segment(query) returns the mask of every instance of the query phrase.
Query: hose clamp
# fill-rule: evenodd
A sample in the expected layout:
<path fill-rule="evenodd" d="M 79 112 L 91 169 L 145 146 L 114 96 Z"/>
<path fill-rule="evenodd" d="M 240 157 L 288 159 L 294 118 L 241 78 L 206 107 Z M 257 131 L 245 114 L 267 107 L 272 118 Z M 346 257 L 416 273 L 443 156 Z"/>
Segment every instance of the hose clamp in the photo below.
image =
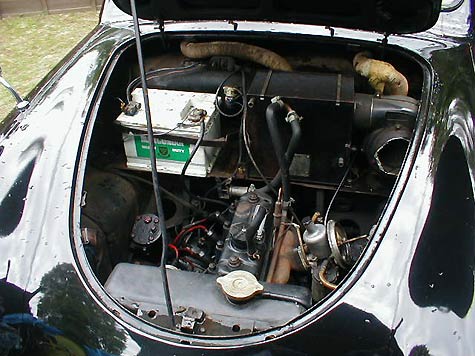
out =
<path fill-rule="evenodd" d="M 292 110 L 288 112 L 285 118 L 286 122 L 290 123 L 294 121 L 294 120 L 298 120 L 298 121 L 302 120 L 302 116 L 301 118 L 294 110 Z"/>
<path fill-rule="evenodd" d="M 272 98 L 271 97 L 271 102 L 272 104 L 277 103 L 282 106 L 284 105 L 283 101 L 282 101 L 280 96 L 276 96 Z"/>

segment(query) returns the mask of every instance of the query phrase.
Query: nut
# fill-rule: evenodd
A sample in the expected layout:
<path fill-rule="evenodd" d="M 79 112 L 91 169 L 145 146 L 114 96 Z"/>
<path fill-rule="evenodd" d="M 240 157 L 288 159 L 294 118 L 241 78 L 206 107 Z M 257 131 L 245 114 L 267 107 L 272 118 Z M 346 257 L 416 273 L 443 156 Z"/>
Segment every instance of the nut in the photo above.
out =
<path fill-rule="evenodd" d="M 231 256 L 228 261 L 228 265 L 231 267 L 239 267 L 241 265 L 241 261 L 239 257 L 237 256 Z"/>

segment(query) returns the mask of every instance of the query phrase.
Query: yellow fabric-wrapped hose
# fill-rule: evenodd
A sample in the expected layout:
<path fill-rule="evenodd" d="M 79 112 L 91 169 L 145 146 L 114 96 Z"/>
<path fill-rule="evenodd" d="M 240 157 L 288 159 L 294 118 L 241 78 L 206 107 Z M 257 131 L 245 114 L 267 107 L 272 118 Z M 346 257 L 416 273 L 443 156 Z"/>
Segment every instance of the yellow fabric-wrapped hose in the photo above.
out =
<path fill-rule="evenodd" d="M 390 64 L 386 62 L 370 58 L 370 54 L 367 52 L 361 52 L 356 54 L 353 60 L 353 65 L 356 72 L 361 75 L 367 78 L 369 83 L 375 90 L 377 94 L 398 95 L 402 95 L 406 96 L 408 93 L 408 82 L 404 75 L 399 72 Z"/>
<path fill-rule="evenodd" d="M 186 41 L 181 42 L 181 51 L 183 55 L 189 58 L 198 59 L 207 58 L 213 56 L 228 56 L 254 62 L 260 64 L 273 70 L 284 71 L 292 71 L 292 68 L 286 59 L 272 51 L 256 46 L 244 43 L 238 42 L 218 41 L 210 42 L 194 43 Z"/>

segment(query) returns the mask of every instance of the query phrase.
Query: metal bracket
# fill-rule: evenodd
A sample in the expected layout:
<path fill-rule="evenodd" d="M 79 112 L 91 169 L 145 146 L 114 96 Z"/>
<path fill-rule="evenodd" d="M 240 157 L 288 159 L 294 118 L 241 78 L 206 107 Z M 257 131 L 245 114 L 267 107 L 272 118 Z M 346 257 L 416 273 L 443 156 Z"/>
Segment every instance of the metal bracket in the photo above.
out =
<path fill-rule="evenodd" d="M 11 86 L 7 80 L 3 78 L 2 74 L 2 70 L 0 66 L 0 84 L 4 86 L 11 94 L 15 99 L 17 103 L 16 108 L 21 112 L 26 110 L 29 106 L 29 101 L 23 99 L 19 93 Z"/>
<path fill-rule="evenodd" d="M 335 29 L 333 27 L 327 26 L 325 28 L 330 31 L 330 36 L 333 37 L 335 36 Z"/>
<path fill-rule="evenodd" d="M 381 57 L 384 58 L 386 48 L 388 43 L 388 39 L 390 35 L 390 33 L 385 32 L 384 35 L 383 39 L 381 40 L 382 46 L 382 53 Z"/>
<path fill-rule="evenodd" d="M 266 77 L 264 82 L 262 88 L 260 95 L 260 100 L 263 100 L 270 82 L 273 72 L 272 68 L 271 70 L 270 68 L 269 70 Z"/>
<path fill-rule="evenodd" d="M 229 19 L 228 24 L 233 25 L 233 30 L 236 31 L 237 31 L 238 27 L 238 23 L 232 20 L 230 20 Z"/>
<path fill-rule="evenodd" d="M 157 20 L 158 24 L 158 27 L 160 31 L 162 43 L 164 48 L 167 48 L 166 38 L 165 31 L 165 24 L 163 19 L 159 19 Z"/>
<path fill-rule="evenodd" d="M 197 323 L 201 323 L 204 321 L 205 317 L 205 313 L 201 310 L 192 307 L 188 307 L 190 308 L 187 308 L 182 318 L 180 326 L 180 330 L 184 332 L 190 333 L 194 333 L 195 326 Z"/>

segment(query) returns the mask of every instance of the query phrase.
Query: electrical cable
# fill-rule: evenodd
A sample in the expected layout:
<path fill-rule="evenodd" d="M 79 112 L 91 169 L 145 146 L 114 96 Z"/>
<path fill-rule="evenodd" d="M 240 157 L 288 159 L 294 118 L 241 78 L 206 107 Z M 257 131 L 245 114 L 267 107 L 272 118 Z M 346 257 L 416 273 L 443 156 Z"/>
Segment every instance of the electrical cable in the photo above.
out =
<path fill-rule="evenodd" d="M 238 137 L 238 160 L 234 171 L 233 172 L 232 177 L 234 177 L 238 170 L 242 162 L 243 150 L 242 151 L 243 145 L 243 124 L 241 119 Z"/>
<path fill-rule="evenodd" d="M 156 134 L 154 135 L 157 136 L 163 136 L 169 134 L 174 131 L 180 128 L 188 118 L 188 117 L 184 116 L 186 117 L 182 119 L 182 121 L 177 124 L 174 128 L 170 129 L 169 130 L 162 133 Z"/>
<path fill-rule="evenodd" d="M 246 126 L 247 118 L 247 97 L 245 75 L 243 70 L 242 72 L 242 78 L 243 102 L 244 108 L 242 116 L 241 129 L 242 138 L 244 142 L 245 147 L 249 157 L 255 169 L 259 175 L 266 185 L 268 189 L 276 195 L 278 194 L 276 190 L 269 181 L 264 175 L 258 166 L 253 156 L 250 146 L 250 144 Z M 300 220 L 292 207 L 288 207 L 292 215 L 297 221 L 300 226 L 303 226 Z M 239 139 L 240 149 L 240 156 L 239 160 L 241 160 L 242 141 Z"/>
<path fill-rule="evenodd" d="M 184 190 L 186 191 L 188 195 L 202 201 L 217 204 L 226 207 L 229 205 L 219 200 L 217 200 L 203 197 L 195 195 L 190 191 L 186 184 L 185 179 L 185 174 L 187 169 L 196 153 L 200 146 L 204 138 L 205 132 L 205 123 L 202 119 L 201 124 L 200 135 L 189 157 L 185 163 L 182 170 L 180 175 L 183 185 Z"/>
<path fill-rule="evenodd" d="M 159 218 L 159 224 L 162 236 L 162 254 L 160 264 L 160 268 L 166 306 L 172 329 L 176 327 L 167 275 L 166 266 L 168 247 L 168 240 L 166 224 L 165 223 L 166 219 L 161 196 L 159 179 L 156 164 L 156 158 L 151 116 L 150 105 L 146 80 L 141 42 L 141 38 L 135 0 L 130 0 L 131 9 L 132 13 L 137 54 L 141 80 L 147 126 L 147 135 L 150 148 L 150 159 L 152 170 L 152 177 L 153 187 L 157 209 L 157 214 Z"/>
<path fill-rule="evenodd" d="M 176 67 L 160 68 L 146 73 L 146 80 L 153 78 L 170 75 L 174 74 L 181 73 L 190 69 L 195 69 L 201 64 L 197 63 L 194 63 L 188 66 Z M 141 81 L 141 77 L 137 77 L 130 82 L 127 86 L 126 91 L 126 96 L 128 102 L 132 101 L 132 92 L 138 85 Z"/>
<path fill-rule="evenodd" d="M 182 229 L 186 229 L 185 230 L 192 227 L 196 225 L 202 224 L 207 221 L 208 221 L 208 218 L 205 218 L 195 221 L 183 226 Z"/>
<path fill-rule="evenodd" d="M 178 248 L 174 245 L 172 244 L 168 244 L 168 247 L 172 249 L 175 253 L 176 259 L 180 258 L 179 257 L 179 252 Z"/>
<path fill-rule="evenodd" d="M 192 232 L 196 230 L 202 230 L 206 232 L 207 234 L 208 230 L 205 225 L 196 225 L 186 229 L 182 229 L 178 235 L 177 235 L 173 241 L 173 245 L 176 246 L 178 246 L 180 241 L 180 238 L 184 235 L 188 233 Z"/>
<path fill-rule="evenodd" d="M 154 137 L 158 137 L 170 134 L 172 132 L 178 129 L 182 126 L 184 126 L 184 122 L 189 118 L 186 116 L 174 127 L 173 128 L 161 133 L 154 133 Z M 140 129 L 136 128 L 137 131 L 141 131 Z"/>
<path fill-rule="evenodd" d="M 239 116 L 243 111 L 244 107 L 244 105 L 240 103 L 235 103 L 237 104 L 241 107 L 239 109 L 236 113 L 232 114 L 228 114 L 223 111 L 222 110 L 219 105 L 218 96 L 218 94 L 215 98 L 215 107 L 220 114 L 225 117 L 232 118 Z M 241 96 L 242 98 L 242 92 L 237 89 L 235 89 Z"/>
<path fill-rule="evenodd" d="M 252 163 L 255 169 L 261 178 L 273 193 L 277 195 L 277 191 L 272 187 L 268 179 L 264 175 L 258 166 L 255 160 L 251 151 L 249 139 L 247 131 L 247 125 L 246 127 L 247 117 L 247 100 L 246 85 L 244 72 L 242 72 L 242 76 L 243 98 L 243 103 L 244 107 L 242 115 L 242 134 L 244 143 L 248 156 Z"/>
<path fill-rule="evenodd" d="M 244 100 L 240 108 L 236 113 L 232 114 L 228 114 L 223 112 L 219 106 L 218 97 L 219 99 L 219 93 L 226 82 L 228 80 L 234 75 L 241 70 L 237 69 L 230 74 L 219 84 L 215 94 L 215 99 L 214 103 L 215 107 L 220 114 L 226 117 L 232 118 L 238 116 L 243 112 L 244 108 Z M 243 93 L 239 90 L 235 88 L 235 89 L 243 98 Z"/>
<path fill-rule="evenodd" d="M 162 186 L 160 186 L 160 190 L 166 195 L 170 197 L 170 199 L 178 203 L 183 206 L 188 208 L 202 215 L 208 215 L 202 210 L 201 210 L 187 201 L 166 189 Z M 112 172 L 127 179 L 133 179 L 146 184 L 153 186 L 153 182 L 138 176 L 120 171 L 119 169 L 111 169 Z"/>
<path fill-rule="evenodd" d="M 340 182 L 331 199 L 324 217 L 324 225 L 326 226 L 328 219 L 329 213 L 333 204 L 334 201 L 338 193 L 342 187 L 350 170 L 355 159 L 356 155 L 351 159 L 349 163 L 347 168 Z"/>
<path fill-rule="evenodd" d="M 242 131 L 243 133 L 242 119 L 241 122 L 238 137 L 238 151 L 239 153 L 238 158 L 235 169 L 234 170 L 231 176 L 219 182 L 205 192 L 204 197 L 206 198 L 215 190 L 216 190 L 224 185 L 228 184 L 226 183 L 231 183 L 233 179 L 234 179 L 239 168 L 242 162 L 243 150 L 243 146 Z"/>
<path fill-rule="evenodd" d="M 191 153 L 184 165 L 182 169 L 181 174 L 182 180 L 185 175 L 187 169 L 196 153 L 200 146 L 204 138 L 205 132 L 205 124 L 204 120 L 201 120 L 200 125 L 200 130 L 199 137 L 195 144 Z"/>

